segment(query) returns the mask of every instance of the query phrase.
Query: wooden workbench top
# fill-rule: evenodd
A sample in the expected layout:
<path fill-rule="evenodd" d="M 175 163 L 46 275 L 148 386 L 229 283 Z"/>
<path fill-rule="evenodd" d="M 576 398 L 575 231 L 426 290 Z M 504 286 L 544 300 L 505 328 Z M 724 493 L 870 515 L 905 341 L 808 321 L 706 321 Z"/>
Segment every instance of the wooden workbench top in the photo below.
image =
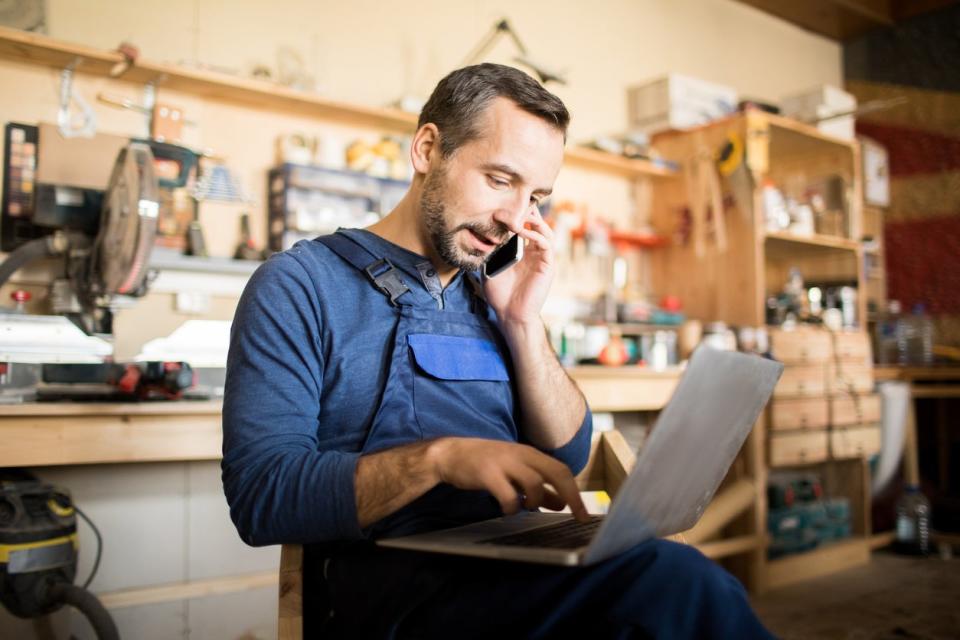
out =
<path fill-rule="evenodd" d="M 960 380 L 960 366 L 954 365 L 937 365 L 935 366 L 875 366 L 874 371 L 875 380 L 881 381 L 899 380 L 904 381 L 933 381 Z"/>
<path fill-rule="evenodd" d="M 214 460 L 221 456 L 221 403 L 217 401 L 172 401 L 135 403 L 33 403 L 0 406 L 0 467 L 27 467 L 74 464 Z"/>
<path fill-rule="evenodd" d="M 220 459 L 222 442 L 220 401 L 171 401 L 134 403 L 93 403 L 73 402 L 0 405 L 0 467 L 28 467 L 56 465 L 201 460 Z M 641 367 L 580 366 L 569 369 L 571 376 L 579 385 L 594 411 L 655 411 L 661 409 L 672 395 L 681 374 L 679 367 L 657 372 Z"/>
<path fill-rule="evenodd" d="M 0 404 L 0 417 L 11 416 L 82 416 L 99 415 L 103 416 L 126 415 L 203 415 L 220 414 L 222 409 L 222 401 L 208 401 L 180 400 L 179 401 L 133 402 L 108 403 L 104 402 L 38 402 L 6 405 Z"/>

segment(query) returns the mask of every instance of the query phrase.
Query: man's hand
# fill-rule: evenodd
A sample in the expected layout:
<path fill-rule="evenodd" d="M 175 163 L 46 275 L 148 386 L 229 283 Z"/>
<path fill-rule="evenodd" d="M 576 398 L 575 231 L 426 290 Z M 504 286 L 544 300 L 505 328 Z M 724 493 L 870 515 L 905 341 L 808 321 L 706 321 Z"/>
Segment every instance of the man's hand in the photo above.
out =
<path fill-rule="evenodd" d="M 355 473 L 355 486 L 358 522 L 362 529 L 400 509 L 442 481 L 464 490 L 487 490 L 499 501 L 504 513 L 513 514 L 520 510 L 522 494 L 524 507 L 532 509 L 542 506 L 556 511 L 568 505 L 577 519 L 586 520 L 587 514 L 572 474 L 565 464 L 527 445 L 473 438 L 454 438 L 450 437 L 401 446 L 360 457 Z"/>
<path fill-rule="evenodd" d="M 551 510 L 559 510 L 568 505 L 577 519 L 585 520 L 588 516 L 574 478 L 566 465 L 528 445 L 470 438 L 443 438 L 435 441 L 430 452 L 437 470 L 439 480 L 465 490 L 487 490 L 498 500 L 505 515 L 520 511 L 522 496 L 522 507 L 533 509 L 543 506 Z"/>
<path fill-rule="evenodd" d="M 519 226 L 506 217 L 496 219 L 521 237 L 521 242 L 526 241 L 523 258 L 514 266 L 492 278 L 485 279 L 484 288 L 486 299 L 496 313 L 502 325 L 540 323 L 540 312 L 550 288 L 554 272 L 553 232 L 543 219 L 535 205 L 520 222 Z"/>

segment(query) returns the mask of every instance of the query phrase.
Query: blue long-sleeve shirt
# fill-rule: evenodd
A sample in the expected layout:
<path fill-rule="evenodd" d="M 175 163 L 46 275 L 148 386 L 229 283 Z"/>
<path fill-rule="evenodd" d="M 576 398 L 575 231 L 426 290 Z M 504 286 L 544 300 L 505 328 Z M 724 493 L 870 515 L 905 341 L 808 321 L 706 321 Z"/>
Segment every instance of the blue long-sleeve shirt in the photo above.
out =
<path fill-rule="evenodd" d="M 253 274 L 239 302 L 232 328 L 224 397 L 222 478 L 231 516 L 243 540 L 252 545 L 356 540 L 366 537 L 357 522 L 354 475 L 358 457 L 376 411 L 388 371 L 396 312 L 364 276 L 318 241 L 306 241 L 272 257 Z M 439 308 L 468 312 L 471 302 L 470 285 L 460 273 L 443 290 L 429 260 L 367 232 L 347 231 L 375 255 L 388 258 L 402 272 L 407 286 L 427 289 Z M 575 474 L 584 467 L 588 455 L 592 418 L 588 409 L 577 434 L 562 448 L 547 452 L 567 464 Z"/>

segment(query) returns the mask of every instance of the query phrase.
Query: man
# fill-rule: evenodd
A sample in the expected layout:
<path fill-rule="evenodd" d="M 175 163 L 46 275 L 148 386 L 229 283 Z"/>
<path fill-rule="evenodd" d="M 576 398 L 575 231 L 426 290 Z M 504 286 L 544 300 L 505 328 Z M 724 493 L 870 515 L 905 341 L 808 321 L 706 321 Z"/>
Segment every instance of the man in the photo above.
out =
<path fill-rule="evenodd" d="M 334 614 L 325 631 L 336 637 L 479 637 L 499 633 L 514 637 L 552 637 L 588 628 L 593 637 L 643 635 L 662 637 L 766 637 L 735 580 L 690 547 L 654 540 L 592 568 L 559 568 L 380 549 L 370 543 L 377 538 L 458 525 L 524 509 L 569 507 L 578 519 L 587 517 L 572 476 L 586 464 L 592 420 L 582 395 L 563 371 L 551 349 L 539 315 L 554 272 L 552 234 L 536 207 L 550 193 L 562 163 L 568 113 L 561 101 L 523 73 L 507 66 L 484 64 L 455 71 L 441 81 L 422 112 L 410 153 L 415 175 L 408 193 L 390 214 L 367 230 L 347 230 L 298 245 L 270 259 L 252 278 L 238 306 L 231 343 L 224 410 L 223 483 L 237 529 L 248 544 L 305 543 L 314 579 L 322 571 Z M 481 284 L 475 272 L 514 233 L 527 243 L 521 262 Z"/>

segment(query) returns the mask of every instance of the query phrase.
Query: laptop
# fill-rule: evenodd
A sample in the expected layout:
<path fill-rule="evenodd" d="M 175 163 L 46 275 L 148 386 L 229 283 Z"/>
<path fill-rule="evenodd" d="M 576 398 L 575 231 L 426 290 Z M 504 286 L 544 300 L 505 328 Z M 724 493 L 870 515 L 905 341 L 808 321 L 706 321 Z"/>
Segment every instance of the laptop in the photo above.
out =
<path fill-rule="evenodd" d="M 575 520 L 571 514 L 527 511 L 464 526 L 415 535 L 377 540 L 378 545 L 393 548 L 569 566 L 593 564 L 614 556 L 646 540 L 685 531 L 699 520 L 771 395 L 783 369 L 783 364 L 756 356 L 715 350 L 701 345 L 693 354 L 669 403 L 660 414 L 635 463 L 606 516 L 593 516 L 587 524 Z"/>

